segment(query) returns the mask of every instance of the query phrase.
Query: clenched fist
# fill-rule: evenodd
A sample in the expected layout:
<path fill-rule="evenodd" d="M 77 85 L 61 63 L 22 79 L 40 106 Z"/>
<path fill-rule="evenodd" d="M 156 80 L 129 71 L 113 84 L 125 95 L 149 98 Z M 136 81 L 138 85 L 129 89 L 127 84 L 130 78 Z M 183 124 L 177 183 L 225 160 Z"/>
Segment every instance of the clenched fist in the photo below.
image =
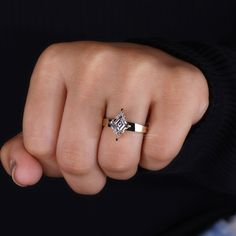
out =
<path fill-rule="evenodd" d="M 198 122 L 206 111 L 209 104 L 207 81 L 201 71 L 194 66 L 157 49 L 148 46 L 130 43 L 82 41 L 78 42 L 56 44 L 49 47 L 42 53 L 33 71 L 24 112 L 23 125 L 23 131 L 5 144 L 1 150 L 1 160 L 4 167 L 18 185 L 23 186 L 35 184 L 41 177 L 42 173 L 52 177 L 58 177 L 63 176 L 73 190 L 83 194 L 94 194 L 100 191 L 105 185 L 107 176 L 116 179 L 127 179 L 135 175 L 138 165 L 149 170 L 159 170 L 168 165 L 178 154 L 192 125 Z M 148 122 L 148 132 L 145 134 L 127 131 L 117 141 L 111 128 L 102 126 L 103 117 L 115 117 L 122 107 L 124 108 L 127 120 L 144 125 Z"/>

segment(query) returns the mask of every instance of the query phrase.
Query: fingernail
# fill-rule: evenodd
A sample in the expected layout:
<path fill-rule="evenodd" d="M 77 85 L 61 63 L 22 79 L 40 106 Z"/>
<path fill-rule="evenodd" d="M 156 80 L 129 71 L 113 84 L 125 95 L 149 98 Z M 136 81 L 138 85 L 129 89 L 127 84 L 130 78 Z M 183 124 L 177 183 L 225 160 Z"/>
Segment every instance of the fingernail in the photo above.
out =
<path fill-rule="evenodd" d="M 21 187 L 25 187 L 28 185 L 23 185 L 17 182 L 15 178 L 15 173 L 17 165 L 15 160 L 11 160 L 10 163 L 10 169 L 13 182 L 17 185 Z"/>

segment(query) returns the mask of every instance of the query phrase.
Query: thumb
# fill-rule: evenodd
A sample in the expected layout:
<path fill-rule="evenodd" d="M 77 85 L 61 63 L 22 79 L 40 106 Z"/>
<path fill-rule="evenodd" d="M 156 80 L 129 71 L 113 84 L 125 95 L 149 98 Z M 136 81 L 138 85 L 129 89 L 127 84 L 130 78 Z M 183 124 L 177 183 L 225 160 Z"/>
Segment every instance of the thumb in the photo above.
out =
<path fill-rule="evenodd" d="M 2 148 L 1 147 L 0 158 L 3 166 L 7 173 L 12 176 L 13 181 L 18 185 L 22 187 L 24 187 L 35 184 L 41 179 L 43 172 L 42 166 L 40 164 L 33 156 L 28 153 L 24 147 L 22 133 L 20 133 L 14 137 L 4 144 Z"/>

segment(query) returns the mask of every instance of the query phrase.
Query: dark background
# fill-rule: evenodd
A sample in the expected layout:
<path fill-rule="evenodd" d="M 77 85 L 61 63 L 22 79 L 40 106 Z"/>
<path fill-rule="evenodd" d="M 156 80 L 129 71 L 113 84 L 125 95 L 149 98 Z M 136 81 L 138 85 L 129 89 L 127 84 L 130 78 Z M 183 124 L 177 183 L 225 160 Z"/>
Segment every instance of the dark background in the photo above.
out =
<path fill-rule="evenodd" d="M 236 40 L 235 27 L 235 1 L 191 1 L 185 0 L 173 1 L 169 0 L 163 1 L 113 1 L 109 0 L 95 1 L 90 0 L 68 1 L 5 1 L 0 2 L 0 9 L 1 81 L 0 101 L 1 105 L 0 128 L 0 140 L 1 144 L 21 130 L 22 115 L 31 73 L 35 63 L 42 50 L 52 43 L 64 41 L 83 40 L 121 41 L 134 37 L 144 38 L 149 37 L 160 37 L 175 40 L 195 40 L 207 42 L 222 43 Z M 32 234 L 30 225 L 34 227 L 34 231 L 40 232 L 47 235 L 47 231 L 51 231 L 53 235 L 65 229 L 68 235 L 96 235 L 153 235 L 157 233 L 161 235 L 194 235 L 193 230 L 206 226 L 221 216 L 227 216 L 236 211 L 236 204 L 235 197 L 209 190 L 180 176 L 176 176 L 161 174 L 154 175 L 150 172 L 140 170 L 135 177 L 127 181 L 121 181 L 109 180 L 105 188 L 100 194 L 93 196 L 83 196 L 72 192 L 63 179 L 53 179 L 45 177 L 35 186 L 23 189 L 15 185 L 1 167 L 0 171 L 1 227 L 7 229 L 9 233 L 17 229 L 19 233 Z"/>

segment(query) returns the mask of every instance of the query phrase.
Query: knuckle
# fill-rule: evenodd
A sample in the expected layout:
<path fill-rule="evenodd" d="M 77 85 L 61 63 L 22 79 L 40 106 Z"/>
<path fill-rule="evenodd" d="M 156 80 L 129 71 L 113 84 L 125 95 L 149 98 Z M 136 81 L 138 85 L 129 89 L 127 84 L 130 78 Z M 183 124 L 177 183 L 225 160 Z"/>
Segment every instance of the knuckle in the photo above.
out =
<path fill-rule="evenodd" d="M 86 65 L 81 68 L 82 76 L 78 77 L 79 76 L 73 76 L 70 81 L 70 86 L 77 87 L 79 88 L 79 96 L 81 100 L 85 102 L 88 101 L 96 101 L 95 96 L 100 96 L 104 94 L 104 90 L 97 88 L 107 82 L 107 76 L 112 70 L 114 64 L 116 60 L 116 53 L 112 52 L 114 51 L 111 46 L 99 43 L 89 43 L 85 48 L 82 53 L 85 58 L 86 56 Z"/>
<path fill-rule="evenodd" d="M 178 65 L 173 67 L 171 75 L 172 78 L 171 79 L 173 82 L 173 74 L 177 79 L 178 77 L 178 82 L 177 81 L 175 82 L 179 83 L 182 81 L 182 86 L 190 86 L 195 87 L 195 83 L 202 77 L 203 77 L 203 75 L 200 70 L 196 67 L 190 64 L 184 64 L 182 65 Z"/>
<path fill-rule="evenodd" d="M 77 191 L 78 193 L 86 195 L 94 195 L 99 193 L 104 188 L 102 187 L 97 187 L 99 188 L 84 189 Z"/>
<path fill-rule="evenodd" d="M 108 172 L 108 171 L 106 172 L 107 176 L 108 176 L 114 179 L 121 180 L 127 180 L 131 178 L 136 174 L 137 170 L 137 168 L 135 169 L 133 168 L 128 171 L 124 172 Z"/>
<path fill-rule="evenodd" d="M 57 69 L 59 64 L 60 66 L 60 63 L 63 57 L 62 56 L 65 48 L 65 44 L 67 43 L 60 43 L 56 44 L 53 44 L 46 48 L 41 54 L 37 62 L 36 69 L 37 67 L 37 72 L 43 75 L 49 73 L 53 73 L 55 70 L 55 66 Z"/>
<path fill-rule="evenodd" d="M 57 150 L 57 158 L 58 164 L 61 169 L 61 170 L 74 175 L 84 175 L 90 172 L 92 172 L 91 171 L 93 167 L 93 163 L 91 162 L 91 158 L 87 155 L 86 154 L 82 154 L 77 148 L 71 148 L 70 144 L 69 146 L 64 146 Z"/>
<path fill-rule="evenodd" d="M 24 135 L 24 145 L 27 151 L 32 155 L 36 157 L 48 157 L 53 155 L 55 151 L 54 145 L 48 140 L 44 138 L 38 137 L 25 137 Z"/>
<path fill-rule="evenodd" d="M 56 44 L 52 44 L 45 49 L 42 53 L 41 55 L 42 59 L 46 60 L 44 61 L 50 60 L 50 61 L 54 59 L 57 59 L 59 55 L 60 56 L 63 51 L 63 50 L 65 47 L 66 43 L 54 43 Z"/>
<path fill-rule="evenodd" d="M 94 69 L 91 71 L 96 71 L 96 73 L 103 70 L 104 69 L 108 69 L 110 64 L 114 62 L 114 61 L 117 57 L 117 54 L 113 47 L 111 45 L 102 43 L 92 43 L 87 49 L 88 65 L 87 69 Z"/>
<path fill-rule="evenodd" d="M 93 195 L 97 194 L 102 191 L 102 188 L 103 190 L 105 184 L 103 183 L 104 182 L 100 183 L 96 185 L 90 186 L 92 187 L 88 186 L 70 186 L 73 191 L 80 194 L 89 195 Z"/>
<path fill-rule="evenodd" d="M 143 72 L 149 72 L 153 70 L 153 69 L 158 70 L 157 67 L 157 59 L 154 57 L 153 56 L 142 53 L 138 52 L 134 52 L 129 60 L 133 62 L 134 68 L 142 73 Z"/>
<path fill-rule="evenodd" d="M 120 153 L 107 153 L 103 154 L 103 156 L 100 161 L 100 164 L 102 168 L 105 172 L 113 173 L 127 173 L 131 170 L 133 170 L 136 164 L 135 162 L 131 160 L 136 159 L 126 153 L 118 152 Z"/>
<path fill-rule="evenodd" d="M 145 158 L 156 161 L 163 162 L 167 162 L 174 158 L 174 153 L 173 148 L 170 147 L 169 142 L 158 142 L 154 139 L 149 139 L 151 140 L 148 140 L 147 144 L 143 151 L 144 153 L 144 158 Z"/>
<path fill-rule="evenodd" d="M 177 65 L 172 68 L 172 73 L 176 76 L 181 78 L 185 78 L 190 76 L 194 70 L 188 66 L 182 65 Z"/>
<path fill-rule="evenodd" d="M 160 153 L 158 153 L 156 158 L 158 159 L 156 160 L 164 161 L 168 161 L 174 158 L 176 154 L 175 153 L 172 148 L 167 145 L 164 146 L 160 148 L 159 148 L 158 152 Z"/>
<path fill-rule="evenodd" d="M 147 159 L 142 159 L 140 163 L 140 166 L 146 169 L 151 170 L 160 170 L 166 167 L 171 161 L 167 161 L 159 162 Z"/>

